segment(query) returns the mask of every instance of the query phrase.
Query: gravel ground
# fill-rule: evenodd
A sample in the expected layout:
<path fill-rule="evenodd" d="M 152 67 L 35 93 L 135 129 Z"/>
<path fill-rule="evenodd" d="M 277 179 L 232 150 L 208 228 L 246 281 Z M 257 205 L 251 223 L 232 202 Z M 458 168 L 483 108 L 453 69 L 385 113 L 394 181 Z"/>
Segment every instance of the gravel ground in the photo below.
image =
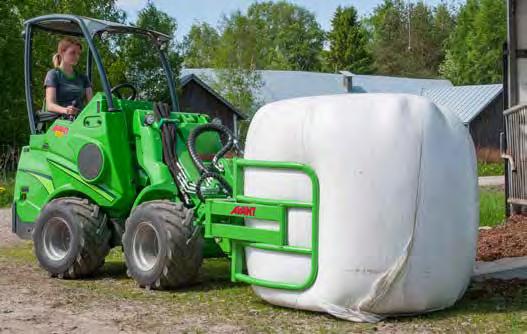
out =
<path fill-rule="evenodd" d="M 207 331 L 219 333 L 228 333 L 244 331 L 243 328 L 238 328 L 231 326 L 210 324 L 195 317 L 185 317 L 173 312 L 173 305 L 162 303 L 125 300 L 110 296 L 103 298 L 86 290 L 64 286 L 61 281 L 49 278 L 42 270 L 31 265 L 20 265 L 14 266 L 12 263 L 0 260 L 0 264 L 10 274 L 0 278 L 0 333 L 143 333 L 152 332 L 169 333 L 194 332 L 208 327 Z"/>
<path fill-rule="evenodd" d="M 512 296 L 499 293 L 496 298 L 495 284 L 473 286 L 458 307 L 461 311 L 454 310 L 432 314 L 430 318 L 424 317 L 406 318 L 385 321 L 375 325 L 355 324 L 338 320 L 326 315 L 278 308 L 263 303 L 250 293 L 248 287 L 233 285 L 224 277 L 224 281 L 207 278 L 191 290 L 166 293 L 147 291 L 135 287 L 131 279 L 126 278 L 124 266 L 91 279 L 76 281 L 52 280 L 38 265 L 31 255 L 29 242 L 20 240 L 10 232 L 10 209 L 0 209 L 0 296 L 0 333 L 212 333 L 296 332 L 300 333 L 321 332 L 365 332 L 399 333 L 448 332 L 455 328 L 454 332 L 480 332 L 483 327 L 494 333 L 527 318 L 523 311 L 524 296 L 520 293 L 527 287 L 524 281 L 518 286 L 505 285 Z M 502 317 L 501 313 L 492 314 L 499 307 L 511 312 Z M 512 307 L 501 306 L 504 297 Z M 23 250 L 17 257 L 8 253 Z M 490 296 L 480 294 L 493 291 Z M 130 295 L 123 298 L 125 292 Z"/>
<path fill-rule="evenodd" d="M 16 235 L 11 232 L 11 209 L 0 209 L 0 247 L 12 246 L 23 241 L 16 236 Z"/>
<path fill-rule="evenodd" d="M 155 332 L 162 333 L 201 332 L 205 329 L 209 332 L 224 333 L 245 332 L 247 328 L 212 323 L 193 317 L 176 316 L 171 304 L 125 300 L 110 296 L 102 299 L 88 290 L 84 291 L 66 286 L 60 280 L 50 279 L 44 271 L 34 264 L 18 263 L 0 258 L 0 265 L 2 269 L 0 277 L 0 333 L 147 333 Z M 0 252 L 7 251 L 14 246 L 29 242 L 20 239 L 11 232 L 11 209 L 0 209 Z"/>

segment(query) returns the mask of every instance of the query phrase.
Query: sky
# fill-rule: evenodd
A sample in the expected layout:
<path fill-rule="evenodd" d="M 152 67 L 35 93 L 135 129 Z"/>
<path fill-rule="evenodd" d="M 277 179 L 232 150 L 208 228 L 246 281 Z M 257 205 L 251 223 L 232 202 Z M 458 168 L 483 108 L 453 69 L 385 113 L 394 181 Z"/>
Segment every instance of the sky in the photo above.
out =
<path fill-rule="evenodd" d="M 255 1 L 251 0 L 152 0 L 157 7 L 176 19 L 178 25 L 178 29 L 176 34 L 176 38 L 179 42 L 188 32 L 193 23 L 198 22 L 206 22 L 216 27 L 223 14 L 228 14 L 238 9 L 244 11 Z M 354 5 L 358 10 L 361 16 L 368 15 L 383 0 L 290 0 L 288 1 L 302 6 L 315 13 L 317 20 L 324 30 L 329 30 L 332 16 L 338 5 L 345 6 Z M 137 16 L 138 11 L 142 9 L 148 0 L 117 0 L 117 5 L 127 12 L 129 20 L 133 22 Z M 443 1 L 449 4 L 458 3 L 460 0 L 424 0 L 425 4 L 434 5 Z"/>

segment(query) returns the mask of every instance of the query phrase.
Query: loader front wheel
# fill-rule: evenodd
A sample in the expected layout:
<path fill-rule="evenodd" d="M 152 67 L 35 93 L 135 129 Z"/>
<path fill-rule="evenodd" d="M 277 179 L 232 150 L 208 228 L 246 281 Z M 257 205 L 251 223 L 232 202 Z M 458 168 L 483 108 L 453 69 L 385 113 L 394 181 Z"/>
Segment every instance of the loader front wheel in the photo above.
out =
<path fill-rule="evenodd" d="M 111 232 L 106 222 L 106 215 L 95 205 L 84 199 L 73 197 L 66 197 L 53 200 L 44 207 L 37 219 L 33 235 L 35 254 L 41 266 L 49 272 L 52 277 L 67 278 L 77 278 L 89 276 L 104 264 L 104 260 L 110 249 L 109 243 Z"/>
<path fill-rule="evenodd" d="M 180 203 L 175 203 L 168 201 L 156 200 L 143 203 L 135 209 L 127 220 L 122 242 L 129 275 L 134 278 L 140 287 L 162 290 L 178 288 L 190 284 L 196 277 L 202 262 L 202 255 L 203 239 L 201 235 L 193 233 L 193 211 L 186 208 Z"/>

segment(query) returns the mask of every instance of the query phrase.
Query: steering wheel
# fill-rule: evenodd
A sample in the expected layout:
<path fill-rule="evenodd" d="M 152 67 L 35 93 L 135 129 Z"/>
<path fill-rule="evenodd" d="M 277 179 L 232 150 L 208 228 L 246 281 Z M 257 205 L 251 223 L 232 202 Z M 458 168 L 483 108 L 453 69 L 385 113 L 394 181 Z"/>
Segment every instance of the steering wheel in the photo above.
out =
<path fill-rule="evenodd" d="M 137 88 L 133 85 L 130 83 L 124 83 L 116 86 L 111 89 L 111 93 L 115 95 L 120 99 L 123 99 L 122 96 L 118 91 L 123 88 L 128 88 L 132 90 L 132 94 L 126 99 L 131 100 L 135 100 L 137 95 Z"/>

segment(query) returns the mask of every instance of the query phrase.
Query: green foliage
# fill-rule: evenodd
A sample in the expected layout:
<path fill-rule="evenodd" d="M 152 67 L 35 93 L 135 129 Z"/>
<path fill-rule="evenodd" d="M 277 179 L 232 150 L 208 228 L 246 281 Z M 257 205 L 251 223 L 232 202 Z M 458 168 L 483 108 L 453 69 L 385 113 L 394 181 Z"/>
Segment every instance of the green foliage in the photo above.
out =
<path fill-rule="evenodd" d="M 213 63 L 216 68 L 243 68 L 248 69 L 256 67 L 258 55 L 256 54 L 258 49 L 258 33 L 255 27 L 245 15 L 238 11 L 233 13 L 228 17 L 224 17 L 223 27 L 219 44 Z"/>
<path fill-rule="evenodd" d="M 505 217 L 505 196 L 503 190 L 499 189 L 491 188 L 481 188 L 480 193 L 480 226 L 495 226 L 500 224 L 504 221 Z"/>
<path fill-rule="evenodd" d="M 120 74 L 124 74 L 124 82 L 129 82 L 134 84 L 138 89 L 141 98 L 156 101 L 170 102 L 168 86 L 164 71 L 161 64 L 158 51 L 151 39 L 137 36 L 126 36 L 121 42 L 122 47 L 116 48 L 116 61 L 111 64 L 109 76 L 113 78 Z M 156 8 L 152 2 L 148 2 L 146 6 L 139 13 L 135 26 L 160 32 L 173 37 L 175 33 L 177 26 L 175 19 Z M 182 59 L 177 52 L 174 42 L 170 41 L 166 47 L 167 58 L 173 70 L 174 82 L 178 81 Z"/>
<path fill-rule="evenodd" d="M 4 174 L 0 180 L 0 208 L 6 207 L 10 207 L 13 201 L 13 195 L 15 182 L 15 178 L 13 174 L 9 173 L 10 174 Z"/>
<path fill-rule="evenodd" d="M 185 38 L 184 45 L 186 58 L 185 65 L 191 67 L 241 68 L 297 70 L 313 71 L 321 69 L 321 55 L 324 38 L 324 33 L 317 22 L 314 14 L 303 7 L 284 1 L 273 2 L 272 1 L 254 3 L 249 7 L 246 13 L 235 11 L 224 17 L 218 30 L 206 24 L 195 24 Z"/>
<path fill-rule="evenodd" d="M 478 162 L 477 166 L 478 168 L 478 176 L 493 176 L 504 175 L 504 164 L 502 163 L 487 163 L 479 161 Z"/>
<path fill-rule="evenodd" d="M 384 0 L 384 2 L 375 8 L 373 14 L 367 21 L 372 37 L 371 45 L 375 59 L 374 64 L 379 74 L 418 77 L 437 77 L 439 66 L 444 57 L 442 45 L 453 28 L 454 22 L 453 15 L 445 5 L 441 4 L 434 8 L 427 5 L 422 1 L 408 4 L 402 0 Z"/>
<path fill-rule="evenodd" d="M 0 11 L 3 15 L 0 21 L 0 51 L 0 84 L 2 88 L 0 91 L 0 116 L 2 120 L 0 123 L 0 144 L 10 144 L 27 141 L 27 115 L 25 111 L 25 103 L 23 87 L 24 78 L 23 75 L 23 59 L 22 55 L 23 45 L 23 41 L 20 37 L 20 33 L 22 29 L 23 16 L 15 5 L 15 1 L 12 0 L 0 1 Z"/>
<path fill-rule="evenodd" d="M 217 80 L 212 87 L 236 107 L 241 110 L 251 115 L 261 105 L 261 101 L 257 98 L 256 91 L 262 87 L 262 81 L 260 73 L 251 69 L 225 68 L 227 69 L 219 69 L 215 71 Z"/>
<path fill-rule="evenodd" d="M 220 36 L 217 30 L 213 27 L 206 23 L 202 23 L 200 24 L 194 24 L 191 28 L 187 36 L 185 36 L 182 47 L 183 47 L 184 61 L 184 66 L 188 68 L 207 68 L 214 67 L 215 59 L 218 49 L 220 41 Z"/>
<path fill-rule="evenodd" d="M 274 2 L 267 2 L 255 3 L 248 8 L 247 18 L 255 30 L 257 43 L 255 68 L 281 69 L 311 71 L 320 70 L 320 54 L 323 45 L 324 35 L 313 13 L 303 7 L 284 1 Z"/>
<path fill-rule="evenodd" d="M 468 0 L 460 9 L 455 29 L 449 37 L 446 48 L 446 58 L 440 69 L 440 73 L 457 85 L 466 84 L 480 84 L 501 82 L 502 78 L 502 47 L 506 39 L 506 1 L 484 0 Z"/>
<path fill-rule="evenodd" d="M 24 86 L 23 50 L 23 40 L 21 36 L 24 20 L 37 16 L 52 13 L 76 14 L 118 21 L 124 20 L 124 13 L 116 8 L 114 0 L 44 0 L 40 1 L 32 0 L 21 1 L 9 0 L 2 0 L 0 4 L 0 11 L 2 15 L 0 22 L 0 60 L 0 84 L 2 88 L 0 92 L 0 116 L 2 120 L 0 124 L 0 144 L 22 145 L 27 143 L 29 131 L 26 106 Z M 48 33 L 36 32 L 34 37 L 33 68 L 33 94 L 36 110 L 41 108 L 44 94 L 43 83 L 45 73 L 52 67 L 51 60 L 52 55 L 56 50 L 58 38 L 50 38 Z"/>
<path fill-rule="evenodd" d="M 329 71 L 336 72 L 340 70 L 345 70 L 360 74 L 369 73 L 372 71 L 373 59 L 371 54 L 368 49 L 368 36 L 367 32 L 359 20 L 356 9 L 352 6 L 344 8 L 339 6 L 336 11 L 331 22 L 332 28 L 328 35 L 328 40 L 330 45 L 330 49 L 326 56 L 326 66 Z"/>

